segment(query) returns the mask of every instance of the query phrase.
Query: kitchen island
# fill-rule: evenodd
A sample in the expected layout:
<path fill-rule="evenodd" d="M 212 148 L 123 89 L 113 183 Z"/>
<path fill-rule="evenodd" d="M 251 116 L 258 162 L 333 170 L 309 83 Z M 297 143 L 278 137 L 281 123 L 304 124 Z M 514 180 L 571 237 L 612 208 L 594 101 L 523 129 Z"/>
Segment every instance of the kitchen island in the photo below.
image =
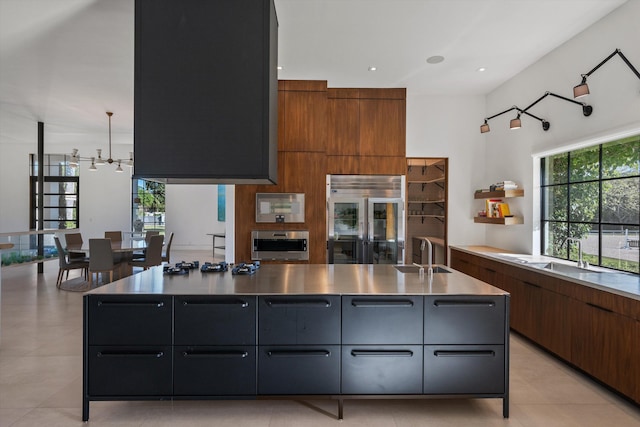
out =
<path fill-rule="evenodd" d="M 98 288 L 84 295 L 83 396 L 83 421 L 88 419 L 90 400 L 243 399 L 270 398 L 330 398 L 338 400 L 338 418 L 342 419 L 344 399 L 381 397 L 388 398 L 482 397 L 503 399 L 503 416 L 508 418 L 509 293 L 454 270 L 438 267 L 432 278 L 414 269 L 404 273 L 390 265 L 339 265 L 283 264 L 262 266 L 255 274 L 205 273 L 195 270 L 183 275 L 165 275 L 160 266 Z"/>

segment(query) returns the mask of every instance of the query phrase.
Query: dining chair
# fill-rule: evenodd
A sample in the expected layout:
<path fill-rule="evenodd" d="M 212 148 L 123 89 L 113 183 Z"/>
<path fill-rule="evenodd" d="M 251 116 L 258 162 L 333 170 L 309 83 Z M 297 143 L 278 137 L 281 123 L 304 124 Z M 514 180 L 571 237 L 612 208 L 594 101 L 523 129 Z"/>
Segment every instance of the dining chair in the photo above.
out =
<path fill-rule="evenodd" d="M 68 233 L 64 234 L 68 254 L 70 260 L 81 259 L 86 258 L 86 253 L 79 250 L 75 250 L 69 249 L 69 247 L 78 248 L 78 249 L 82 247 L 83 243 L 82 235 L 78 232 L 79 233 Z"/>
<path fill-rule="evenodd" d="M 170 253 L 172 241 L 174 236 L 174 232 L 171 232 L 167 243 L 165 252 L 162 255 L 162 262 L 165 262 L 170 263 Z"/>
<path fill-rule="evenodd" d="M 163 244 L 164 236 L 158 234 L 158 235 L 151 236 L 150 240 L 145 252 L 145 258 L 141 259 L 134 259 L 128 263 L 133 267 L 142 267 L 145 271 L 150 267 L 160 265 L 162 264 L 162 248 Z"/>
<path fill-rule="evenodd" d="M 132 255 L 131 259 L 135 260 L 144 259 L 146 256 L 146 248 L 142 249 L 143 250 L 133 252 Z M 154 230 L 150 230 L 152 231 L 147 231 L 145 234 L 145 242 L 147 247 L 149 246 L 150 240 L 152 236 L 161 234 L 159 233 L 161 232 Z"/>
<path fill-rule="evenodd" d="M 105 231 L 104 236 L 106 238 L 111 239 L 112 242 L 120 242 L 123 240 L 122 233 L 121 231 Z"/>
<path fill-rule="evenodd" d="M 66 277 L 68 280 L 69 271 L 76 269 L 82 269 L 85 279 L 87 275 L 87 270 L 89 266 L 89 263 L 86 258 L 70 260 L 60 242 L 58 237 L 54 236 L 55 244 L 58 252 L 59 262 L 59 270 L 57 278 L 56 287 L 59 288 L 61 287 L 63 276 L 66 271 Z"/>
<path fill-rule="evenodd" d="M 100 238 L 96 239 L 89 239 L 89 250 L 90 254 L 89 263 L 89 277 L 90 287 L 93 281 L 93 274 L 96 273 L 96 279 L 98 282 L 99 274 L 109 273 L 109 282 L 113 281 L 113 272 L 121 267 L 119 263 L 115 262 L 111 245 L 111 240 L 108 238 Z"/>

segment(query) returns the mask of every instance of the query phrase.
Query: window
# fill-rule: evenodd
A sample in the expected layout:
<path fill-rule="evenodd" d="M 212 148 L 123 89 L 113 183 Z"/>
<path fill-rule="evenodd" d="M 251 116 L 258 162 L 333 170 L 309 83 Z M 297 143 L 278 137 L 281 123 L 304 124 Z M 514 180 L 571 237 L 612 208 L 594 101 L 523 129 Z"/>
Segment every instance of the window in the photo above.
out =
<path fill-rule="evenodd" d="M 581 240 L 583 259 L 591 264 L 640 274 L 640 253 L 638 247 L 640 228 L 640 135 L 619 140 L 547 157 L 541 159 L 541 247 L 544 255 L 578 261 L 578 248 L 575 243 L 566 241 L 567 237 Z"/>
<path fill-rule="evenodd" d="M 165 184 L 141 179 L 133 179 L 132 191 L 132 226 L 134 231 L 153 230 L 163 231 L 165 227 Z"/>
<path fill-rule="evenodd" d="M 68 163 L 68 155 L 48 154 L 44 156 L 44 186 L 43 191 L 44 195 L 43 214 L 44 229 L 62 229 L 79 227 L 79 185 L 78 168 L 72 168 Z M 38 229 L 39 210 L 38 201 L 39 190 L 37 179 L 39 163 L 36 154 L 30 154 L 30 229 Z"/>

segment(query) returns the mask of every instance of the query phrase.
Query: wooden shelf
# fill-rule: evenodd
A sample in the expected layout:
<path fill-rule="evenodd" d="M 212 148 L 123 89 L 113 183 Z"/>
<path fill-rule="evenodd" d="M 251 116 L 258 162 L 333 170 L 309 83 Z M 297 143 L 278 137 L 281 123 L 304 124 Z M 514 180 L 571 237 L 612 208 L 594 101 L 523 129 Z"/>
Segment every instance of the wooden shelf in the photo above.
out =
<path fill-rule="evenodd" d="M 425 184 L 441 182 L 445 182 L 445 178 L 443 177 L 439 177 L 441 178 L 438 178 L 430 180 L 407 180 L 408 184 Z"/>
<path fill-rule="evenodd" d="M 474 194 L 474 198 L 477 199 L 499 198 L 522 197 L 524 196 L 524 189 L 517 189 L 513 190 L 496 191 L 488 192 L 478 192 Z"/>
<path fill-rule="evenodd" d="M 523 224 L 523 218 L 515 216 L 513 217 L 500 218 L 486 217 L 482 217 L 478 216 L 473 218 L 475 223 L 497 224 L 504 225 L 508 225 Z"/>
<path fill-rule="evenodd" d="M 425 204 L 434 203 L 436 204 L 441 203 L 445 203 L 445 200 L 443 199 L 439 200 L 410 200 L 406 203 L 413 204 Z"/>

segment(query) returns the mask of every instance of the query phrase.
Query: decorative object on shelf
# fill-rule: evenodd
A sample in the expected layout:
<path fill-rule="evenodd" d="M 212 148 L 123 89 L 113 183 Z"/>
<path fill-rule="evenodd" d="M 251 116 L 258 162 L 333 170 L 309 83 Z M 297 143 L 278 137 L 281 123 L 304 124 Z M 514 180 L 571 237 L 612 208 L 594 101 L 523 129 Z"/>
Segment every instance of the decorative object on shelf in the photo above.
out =
<path fill-rule="evenodd" d="M 574 96 L 577 99 L 585 96 L 589 94 L 589 88 L 586 81 L 589 76 L 612 58 L 616 55 L 616 54 L 620 56 L 630 69 L 634 72 L 636 76 L 640 79 L 640 73 L 630 62 L 623 54 L 620 49 L 617 49 L 587 73 L 581 75 L 582 79 L 581 83 L 577 85 L 573 88 Z"/>
<path fill-rule="evenodd" d="M 223 261 L 219 263 L 215 263 L 205 262 L 201 267 L 201 272 L 224 272 L 228 271 L 228 264 Z"/>
<path fill-rule="evenodd" d="M 91 161 L 91 164 L 89 168 L 90 171 L 96 171 L 98 165 L 111 164 L 116 163 L 117 167 L 114 171 L 119 173 L 123 172 L 122 165 L 123 163 L 129 167 L 133 167 L 133 152 L 129 152 L 129 159 L 112 159 L 111 118 L 114 112 L 106 112 L 108 119 L 108 134 L 109 156 L 106 160 L 102 158 L 102 149 L 96 149 L 97 153 L 97 157 L 83 157 L 79 156 L 78 149 L 74 148 L 71 154 L 71 158 L 69 162 L 70 166 L 78 166 L 80 161 Z"/>

